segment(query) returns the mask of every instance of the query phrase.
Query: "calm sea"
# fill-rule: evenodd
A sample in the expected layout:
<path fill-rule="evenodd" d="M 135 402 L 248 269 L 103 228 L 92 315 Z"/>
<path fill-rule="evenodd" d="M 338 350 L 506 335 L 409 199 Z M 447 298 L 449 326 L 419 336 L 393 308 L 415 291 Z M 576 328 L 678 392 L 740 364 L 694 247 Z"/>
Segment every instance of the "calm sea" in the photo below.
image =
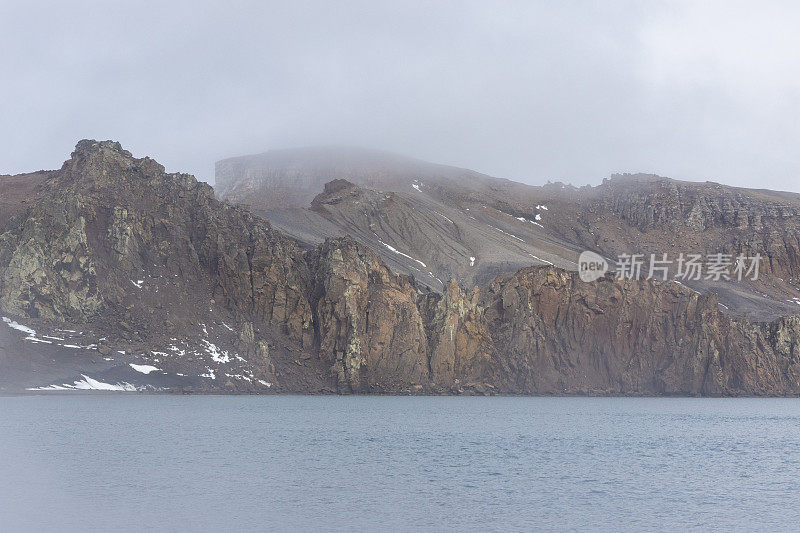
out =
<path fill-rule="evenodd" d="M 0 398 L 0 531 L 72 531 L 483 530 L 797 530 L 800 526 L 800 400 L 786 399 L 496 398 L 436 397 L 182 397 L 131 395 L 62 395 Z"/>

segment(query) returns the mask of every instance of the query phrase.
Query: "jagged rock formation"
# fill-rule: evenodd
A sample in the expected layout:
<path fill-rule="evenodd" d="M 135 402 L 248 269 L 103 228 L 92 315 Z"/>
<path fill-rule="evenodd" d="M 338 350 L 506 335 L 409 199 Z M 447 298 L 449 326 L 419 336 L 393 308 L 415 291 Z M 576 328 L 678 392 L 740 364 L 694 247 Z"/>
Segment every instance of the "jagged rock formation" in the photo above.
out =
<path fill-rule="evenodd" d="M 785 316 L 766 323 L 735 319 L 721 311 L 715 294 L 703 295 L 674 282 L 618 281 L 609 275 L 593 283 L 581 282 L 576 272 L 550 265 L 531 266 L 476 287 L 445 280 L 437 291 L 389 267 L 378 253 L 347 235 L 304 249 L 245 208 L 216 200 L 210 187 L 185 174 L 166 174 L 162 166 L 148 158 L 136 159 L 114 142 L 81 141 L 61 170 L 29 177 L 0 178 L 0 191 L 27 184 L 27 202 L 5 200 L 13 213 L 0 224 L 0 355 L 0 387 L 74 383 L 80 389 L 97 382 L 172 390 L 251 392 L 502 393 L 521 394 L 798 394 L 800 390 L 800 316 Z M 370 201 L 377 212 L 408 209 L 402 197 L 384 196 L 338 181 L 315 200 L 315 209 L 335 212 L 336 201 Z M 485 208 L 514 215 L 523 209 L 509 203 Z M 402 204 L 390 209 L 381 203 Z"/>
<path fill-rule="evenodd" d="M 62 168 L 41 182 L 29 207 L 7 221 L 0 239 L 0 308 L 9 315 L 42 319 L 46 323 L 88 324 L 95 338 L 106 338 L 108 344 L 141 362 L 154 362 L 161 368 L 182 374 L 215 376 L 208 385 L 201 380 L 191 386 L 218 388 L 218 364 L 226 364 L 227 375 L 247 377 L 231 383 L 234 390 L 260 389 L 275 381 L 264 347 L 268 339 L 299 346 L 312 343 L 313 331 L 308 319 L 308 303 L 303 292 L 309 273 L 297 247 L 244 208 L 219 204 L 210 187 L 185 174 L 166 174 L 162 166 L 148 158 L 136 159 L 114 142 L 82 141 Z M 226 323 L 233 323 L 250 334 L 237 335 Z"/>
<path fill-rule="evenodd" d="M 688 183 L 650 175 L 618 175 L 598 186 L 577 188 L 559 183 L 536 187 L 453 168 L 362 150 L 304 149 L 236 158 L 218 163 L 217 182 L 220 197 L 248 204 L 304 247 L 315 246 L 328 237 L 349 235 L 377 252 L 395 271 L 411 275 L 432 290 L 440 293 L 451 277 L 465 287 L 488 284 L 497 274 L 510 274 L 528 265 L 552 264 L 568 270 L 577 268 L 576 259 L 582 250 L 592 250 L 614 261 L 619 254 L 669 254 L 673 261 L 680 252 L 699 254 L 763 255 L 758 282 L 718 283 L 704 279 L 687 284 L 701 293 L 717 293 L 722 310 L 734 317 L 752 320 L 768 320 L 797 312 L 800 295 L 800 198 L 798 194 L 736 188 L 712 183 Z M 280 205 L 270 193 L 274 187 L 291 188 L 294 179 L 298 181 L 288 205 Z M 304 187 L 318 187 L 316 198 Z"/>

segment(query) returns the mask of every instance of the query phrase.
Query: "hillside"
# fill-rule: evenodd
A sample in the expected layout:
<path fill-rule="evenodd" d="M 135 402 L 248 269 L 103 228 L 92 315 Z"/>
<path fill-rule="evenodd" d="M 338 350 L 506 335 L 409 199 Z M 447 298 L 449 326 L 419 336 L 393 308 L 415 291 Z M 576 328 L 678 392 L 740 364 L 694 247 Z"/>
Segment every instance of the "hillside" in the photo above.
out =
<path fill-rule="evenodd" d="M 681 280 L 699 293 L 716 293 L 725 314 L 750 320 L 769 320 L 797 312 L 800 293 L 800 194 L 729 187 L 714 183 L 683 182 L 652 175 L 617 175 L 597 186 L 577 188 L 559 183 L 537 187 L 494 178 L 471 171 L 414 160 L 380 152 L 353 149 L 309 148 L 235 158 L 217 163 L 217 193 L 220 198 L 249 205 L 303 247 L 315 246 L 328 237 L 348 235 L 377 252 L 395 271 L 410 275 L 437 293 L 452 277 L 464 288 L 486 284 L 499 274 L 510 274 L 525 266 L 550 264 L 569 270 L 576 269 L 579 252 L 589 249 L 615 262 L 620 254 L 643 254 L 645 273 L 652 253 L 660 258 L 665 253 L 674 261 L 680 253 L 705 255 L 718 254 L 763 256 L 758 280 Z"/>
<path fill-rule="evenodd" d="M 0 227 L 0 391 L 90 389 L 165 392 L 523 394 L 583 394 L 792 395 L 800 393 L 800 319 L 795 315 L 753 322 L 729 317 L 714 294 L 704 295 L 673 281 L 617 280 L 612 272 L 591 284 L 580 280 L 576 271 L 547 264 L 529 266 L 472 286 L 445 279 L 438 291 L 429 289 L 427 281 L 395 272 L 372 248 L 358 242 L 370 224 L 351 222 L 354 235 L 330 238 L 319 244 L 298 243 L 246 208 L 217 200 L 210 187 L 185 174 L 169 174 L 154 160 L 134 157 L 115 142 L 82 141 L 58 171 L 0 178 L 5 206 L 12 213 Z M 311 212 L 325 220 L 352 220 L 352 204 L 374 211 L 371 219 L 390 221 L 382 230 L 427 246 L 440 265 L 464 263 L 459 248 L 436 256 L 436 231 L 449 230 L 422 197 L 380 193 L 335 180 L 313 200 Z M 486 214 L 476 213 L 474 224 L 533 213 L 486 197 Z M 411 213 L 425 210 L 418 220 L 429 224 L 412 231 L 392 229 Z M 549 214 L 558 215 L 559 190 L 548 195 L 541 222 L 547 228 Z M 467 194 L 448 197 L 447 206 L 479 209 Z M 419 194 L 445 204 L 442 190 L 420 184 Z M 450 243 L 467 242 L 454 230 Z M 493 246 L 474 240 L 470 247 Z"/>

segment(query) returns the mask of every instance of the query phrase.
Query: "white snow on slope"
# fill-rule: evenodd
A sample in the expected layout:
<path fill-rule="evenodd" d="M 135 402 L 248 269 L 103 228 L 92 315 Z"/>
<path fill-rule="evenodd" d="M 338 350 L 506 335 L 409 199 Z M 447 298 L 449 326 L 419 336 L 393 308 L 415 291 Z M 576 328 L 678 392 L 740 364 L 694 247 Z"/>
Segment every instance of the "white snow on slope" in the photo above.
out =
<path fill-rule="evenodd" d="M 36 331 L 33 329 L 18 323 L 19 322 L 14 321 L 7 317 L 2 317 L 3 322 L 13 329 L 20 331 L 27 334 L 24 340 L 36 343 L 53 344 L 53 341 L 40 338 L 36 337 Z"/>
<path fill-rule="evenodd" d="M 474 266 L 474 265 L 476 258 L 477 257 L 471 256 L 470 259 L 470 266 Z"/>
<path fill-rule="evenodd" d="M 130 280 L 132 284 L 138 288 L 142 288 L 143 280 L 139 280 L 135 281 L 134 280 Z"/>
<path fill-rule="evenodd" d="M 430 271 L 429 270 L 428 274 L 437 281 L 444 287 L 445 284 L 437 277 Z"/>
<path fill-rule="evenodd" d="M 539 223 L 532 220 L 529 220 L 523 217 L 516 217 L 516 219 L 525 222 L 529 222 L 540 227 L 545 227 L 540 224 Z M 541 220 L 540 214 L 536 214 L 538 215 L 535 215 L 536 219 L 537 220 Z"/>
<path fill-rule="evenodd" d="M 220 350 L 216 345 L 205 339 L 200 340 L 205 345 L 205 349 L 211 356 L 213 361 L 219 363 L 227 363 L 231 360 L 228 351 Z"/>
<path fill-rule="evenodd" d="M 160 369 L 154 366 L 148 365 L 140 365 L 132 363 L 129 363 L 129 366 L 136 371 L 145 374 L 149 374 L 154 371 L 158 371 L 162 369 Z"/>
<path fill-rule="evenodd" d="M 553 265 L 553 263 L 549 261 L 542 259 L 530 253 L 527 254 L 536 260 L 540 261 L 549 265 Z"/>
<path fill-rule="evenodd" d="M 511 234 L 497 227 L 493 226 L 489 224 L 489 228 L 490 227 L 517 240 L 521 242 L 525 242 L 523 239 L 513 234 Z"/>
<path fill-rule="evenodd" d="M 397 249 L 379 239 L 378 238 L 378 242 L 394 253 L 410 259 L 418 263 L 427 269 L 427 265 L 421 261 L 397 250 Z"/>
<path fill-rule="evenodd" d="M 252 381 L 252 378 L 241 374 L 233 374 L 225 373 L 226 378 L 227 377 L 232 378 L 240 380 L 244 380 L 250 382 Z"/>
<path fill-rule="evenodd" d="M 36 331 L 26 326 L 20 324 L 14 321 L 7 317 L 2 317 L 3 322 L 13 329 L 26 333 L 29 335 L 34 336 L 36 335 Z"/>
<path fill-rule="evenodd" d="M 702 295 L 702 293 L 684 284 L 677 280 L 675 280 L 673 279 L 672 281 L 677 284 L 685 287 L 689 289 L 695 293 L 699 295 Z"/>
<path fill-rule="evenodd" d="M 137 391 L 136 386 L 126 382 L 111 384 L 99 381 L 82 374 L 83 380 L 76 380 L 72 385 L 68 384 L 58 385 L 55 384 L 47 386 L 30 388 L 26 389 L 31 391 L 66 390 L 88 390 L 111 391 L 119 391 L 130 392 Z"/>
<path fill-rule="evenodd" d="M 436 211 L 434 211 L 434 213 L 443 218 L 449 222 L 453 224 L 455 224 L 451 219 L 443 214 Z"/>

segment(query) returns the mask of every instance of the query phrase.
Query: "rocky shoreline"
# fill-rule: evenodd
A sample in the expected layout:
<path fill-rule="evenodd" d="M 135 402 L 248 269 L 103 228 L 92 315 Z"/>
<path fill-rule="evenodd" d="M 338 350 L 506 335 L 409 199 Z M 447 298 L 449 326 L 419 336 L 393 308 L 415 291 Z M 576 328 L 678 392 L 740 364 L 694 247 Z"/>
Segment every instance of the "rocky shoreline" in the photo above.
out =
<path fill-rule="evenodd" d="M 151 158 L 136 159 L 115 142 L 81 141 L 60 170 L 38 177 L 25 202 L 14 204 L 0 227 L 0 311 L 7 320 L 0 327 L 0 392 L 23 388 L 91 390 L 93 383 L 162 392 L 225 393 L 289 393 L 780 396 L 800 394 L 800 316 L 782 316 L 766 323 L 723 314 L 715 294 L 701 294 L 678 283 L 614 279 L 611 274 L 591 284 L 580 281 L 576 272 L 550 265 L 534 266 L 498 276 L 485 285 L 465 287 L 452 279 L 435 292 L 409 275 L 395 273 L 376 252 L 348 236 L 327 239 L 317 246 L 303 248 L 246 208 L 217 200 L 211 187 L 185 174 L 169 174 Z M 80 340 L 55 331 L 81 332 Z"/>

